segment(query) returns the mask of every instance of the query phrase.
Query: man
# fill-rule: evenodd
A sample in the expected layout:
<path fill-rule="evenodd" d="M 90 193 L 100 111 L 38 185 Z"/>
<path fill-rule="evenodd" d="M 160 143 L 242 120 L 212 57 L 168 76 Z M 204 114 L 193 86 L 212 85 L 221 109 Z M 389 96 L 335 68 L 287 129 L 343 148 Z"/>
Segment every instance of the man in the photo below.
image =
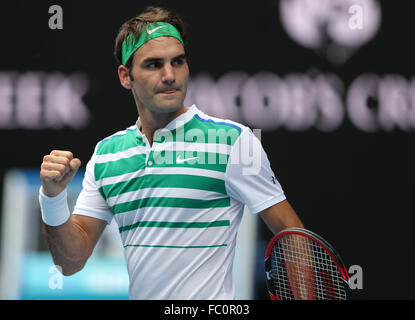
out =
<path fill-rule="evenodd" d="M 116 39 L 115 54 L 119 62 L 118 73 L 121 85 L 132 92 L 138 110 L 139 118 L 136 124 L 99 142 L 87 166 L 83 186 L 72 215 L 69 212 L 66 199 L 66 187 L 82 164 L 71 152 L 55 150 L 44 157 L 40 174 L 42 185 L 39 196 L 47 241 L 55 264 L 61 266 L 64 275 L 71 275 L 82 269 L 107 224 L 114 218 L 117 222 L 124 247 L 130 281 L 129 296 L 133 299 L 234 299 L 232 268 L 237 231 L 245 203 L 253 214 L 258 213 L 274 233 L 288 227 L 303 227 L 301 222 L 285 198 L 284 194 L 270 167 L 266 154 L 250 129 L 233 121 L 214 118 L 205 114 L 194 105 L 190 107 L 184 106 L 189 73 L 184 44 L 185 33 L 183 24 L 177 16 L 165 9 L 149 7 L 141 14 L 123 24 Z M 252 161 L 245 161 L 248 153 L 255 155 Z"/>

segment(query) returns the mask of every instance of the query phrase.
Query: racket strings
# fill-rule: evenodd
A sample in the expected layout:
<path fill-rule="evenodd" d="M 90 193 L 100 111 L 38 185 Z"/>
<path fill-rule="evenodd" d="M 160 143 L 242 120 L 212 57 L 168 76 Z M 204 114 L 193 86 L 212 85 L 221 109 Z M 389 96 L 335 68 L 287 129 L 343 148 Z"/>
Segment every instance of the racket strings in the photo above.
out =
<path fill-rule="evenodd" d="M 337 269 L 336 265 L 330 256 L 320 245 L 308 238 L 294 234 L 290 234 L 281 238 L 274 246 L 272 253 L 272 263 L 271 278 L 274 282 L 277 293 L 280 299 L 318 299 L 316 300 L 347 299 L 344 287 L 344 281 Z"/>

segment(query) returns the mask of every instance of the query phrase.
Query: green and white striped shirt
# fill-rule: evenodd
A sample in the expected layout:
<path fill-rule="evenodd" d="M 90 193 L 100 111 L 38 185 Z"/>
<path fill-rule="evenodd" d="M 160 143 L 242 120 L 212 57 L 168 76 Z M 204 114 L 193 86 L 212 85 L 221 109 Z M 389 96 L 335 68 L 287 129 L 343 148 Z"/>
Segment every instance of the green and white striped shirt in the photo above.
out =
<path fill-rule="evenodd" d="M 166 127 L 155 132 L 152 146 L 138 128 L 138 123 L 99 142 L 91 159 L 88 163 L 81 193 L 78 198 L 74 213 L 106 220 L 109 224 L 114 218 L 118 225 L 126 257 L 130 281 L 129 295 L 133 299 L 234 299 L 232 267 L 237 232 L 245 205 L 255 214 L 285 199 L 284 194 L 270 167 L 268 159 L 259 141 L 248 128 L 236 122 L 210 117 L 193 105 L 184 113 L 169 123 Z"/>

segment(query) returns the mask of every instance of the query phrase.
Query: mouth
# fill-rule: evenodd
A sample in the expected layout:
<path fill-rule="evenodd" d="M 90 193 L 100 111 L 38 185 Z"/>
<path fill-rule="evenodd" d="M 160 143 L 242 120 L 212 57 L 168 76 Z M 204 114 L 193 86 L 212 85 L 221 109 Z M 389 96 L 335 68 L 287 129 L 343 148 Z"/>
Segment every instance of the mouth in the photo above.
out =
<path fill-rule="evenodd" d="M 174 93 L 178 92 L 178 89 L 171 89 L 167 90 L 161 91 L 158 93 L 170 95 L 172 94 L 176 94 Z"/>

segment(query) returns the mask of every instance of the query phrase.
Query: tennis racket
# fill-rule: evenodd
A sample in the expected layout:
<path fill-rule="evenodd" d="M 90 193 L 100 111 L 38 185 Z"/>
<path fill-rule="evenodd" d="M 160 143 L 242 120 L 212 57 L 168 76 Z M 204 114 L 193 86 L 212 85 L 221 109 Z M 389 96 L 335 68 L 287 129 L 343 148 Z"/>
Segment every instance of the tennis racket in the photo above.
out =
<path fill-rule="evenodd" d="M 308 230 L 299 228 L 288 228 L 278 233 L 271 241 L 268 246 L 265 257 L 265 272 L 267 288 L 270 296 L 272 300 L 351 300 L 351 290 L 348 283 L 349 277 L 347 270 L 339 255 L 329 243 L 320 236 Z"/>

